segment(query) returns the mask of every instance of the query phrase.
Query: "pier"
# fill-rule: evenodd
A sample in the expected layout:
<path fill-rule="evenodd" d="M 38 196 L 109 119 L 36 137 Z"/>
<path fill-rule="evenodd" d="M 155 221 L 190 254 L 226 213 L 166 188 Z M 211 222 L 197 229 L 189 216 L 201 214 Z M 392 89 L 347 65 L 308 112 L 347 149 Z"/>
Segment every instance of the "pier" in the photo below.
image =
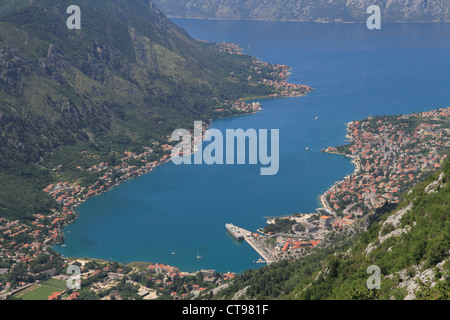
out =
<path fill-rule="evenodd" d="M 243 236 L 245 241 L 263 258 L 268 265 L 274 262 L 277 262 L 278 260 L 276 253 L 272 252 L 273 250 L 270 249 L 264 242 L 264 238 L 258 239 L 258 238 L 254 236 L 252 232 L 239 227 L 235 226 L 236 230 L 237 228 Z"/>

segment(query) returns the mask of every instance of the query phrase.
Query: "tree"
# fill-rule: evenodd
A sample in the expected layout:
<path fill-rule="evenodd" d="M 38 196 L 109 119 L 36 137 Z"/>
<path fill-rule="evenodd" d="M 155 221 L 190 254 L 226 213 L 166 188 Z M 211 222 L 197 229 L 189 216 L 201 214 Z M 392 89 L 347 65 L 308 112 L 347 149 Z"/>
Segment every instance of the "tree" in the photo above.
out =
<path fill-rule="evenodd" d="M 17 283 L 21 281 L 27 281 L 28 279 L 27 266 L 25 263 L 21 262 L 20 262 L 13 267 L 10 273 L 10 281 L 14 283 Z"/>
<path fill-rule="evenodd" d="M 426 300 L 449 300 L 450 298 L 450 282 L 447 278 L 447 280 L 440 281 L 433 287 L 432 288 L 430 283 L 429 283 L 425 285 L 422 283 L 420 283 L 420 287 L 416 294 L 417 299 Z"/>

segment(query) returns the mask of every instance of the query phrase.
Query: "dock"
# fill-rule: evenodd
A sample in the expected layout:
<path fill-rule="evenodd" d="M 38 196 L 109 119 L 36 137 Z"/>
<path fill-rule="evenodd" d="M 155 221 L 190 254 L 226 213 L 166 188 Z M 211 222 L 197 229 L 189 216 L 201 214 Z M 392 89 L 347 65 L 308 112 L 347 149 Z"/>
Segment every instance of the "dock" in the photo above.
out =
<path fill-rule="evenodd" d="M 275 262 L 279 261 L 275 254 L 273 254 L 268 246 L 264 243 L 264 239 L 259 239 L 255 237 L 254 236 L 252 232 L 239 227 L 235 226 L 240 232 L 244 237 L 244 240 L 263 258 L 268 265 L 274 262 Z"/>

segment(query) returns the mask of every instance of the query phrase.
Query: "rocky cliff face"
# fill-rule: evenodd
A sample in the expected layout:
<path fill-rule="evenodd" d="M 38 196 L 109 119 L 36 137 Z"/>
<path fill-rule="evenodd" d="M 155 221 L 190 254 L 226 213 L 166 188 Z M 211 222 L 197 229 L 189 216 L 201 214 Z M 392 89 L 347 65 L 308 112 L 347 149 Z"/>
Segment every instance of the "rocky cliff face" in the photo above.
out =
<path fill-rule="evenodd" d="M 387 22 L 426 21 L 450 21 L 450 1 L 446 0 L 321 0 L 283 0 L 279 1 L 259 0 L 155 0 L 156 4 L 169 16 L 193 18 L 236 19 L 265 20 L 281 20 L 316 21 L 335 21 L 364 22 L 367 18 L 366 10 L 371 5 L 377 5 L 381 7 L 383 20 Z"/>

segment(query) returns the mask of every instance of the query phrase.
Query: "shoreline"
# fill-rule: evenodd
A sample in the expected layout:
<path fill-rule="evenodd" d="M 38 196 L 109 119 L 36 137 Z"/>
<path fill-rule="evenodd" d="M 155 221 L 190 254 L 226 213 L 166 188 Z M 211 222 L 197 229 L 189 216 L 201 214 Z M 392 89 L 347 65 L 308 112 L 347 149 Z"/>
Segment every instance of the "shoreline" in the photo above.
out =
<path fill-rule="evenodd" d="M 338 180 L 321 195 L 319 197 L 319 201 L 322 205 L 324 210 L 328 212 L 331 216 L 337 217 L 337 213 L 331 207 L 327 200 L 327 194 L 332 191 L 338 189 L 340 185 L 344 184 L 347 180 L 348 174 L 344 179 Z M 343 155 L 351 159 L 351 161 L 355 166 L 353 173 L 349 175 L 352 177 L 357 178 L 361 170 L 360 156 L 359 152 L 362 150 L 358 150 L 358 154 L 351 155 L 333 151 L 329 152 L 322 150 L 323 152 L 332 154 Z M 102 193 L 98 194 L 99 195 L 110 190 L 122 182 L 133 179 L 134 178 L 146 174 L 150 172 L 155 168 L 168 162 L 171 161 L 170 158 L 163 161 L 152 167 L 146 172 L 142 172 L 133 176 L 128 177 L 128 179 L 118 182 L 111 186 L 111 188 L 103 191 Z M 286 215 L 274 217 L 274 216 L 264 218 L 285 218 L 294 217 L 297 213 Z M 347 139 L 348 137 L 351 142 L 359 141 L 354 139 L 351 135 L 347 135 Z M 347 124 L 347 131 L 349 131 L 350 126 L 355 123 L 352 121 Z M 87 200 L 87 199 L 82 200 L 78 205 Z M 249 115 L 247 114 L 242 114 L 240 115 L 234 115 L 236 116 Z M 132 260 L 129 264 L 134 262 Z M 210 126 L 213 122 L 211 121 Z"/>
<path fill-rule="evenodd" d="M 293 19 L 295 20 L 289 19 L 283 20 L 261 19 L 242 19 L 224 18 L 214 17 L 216 18 L 198 17 L 184 17 L 172 15 L 165 15 L 170 19 L 177 19 L 196 20 L 219 21 L 227 21 L 234 22 L 238 21 L 261 22 L 291 22 L 306 23 L 329 24 L 366 24 L 366 20 L 362 21 L 344 21 L 346 20 L 338 21 L 333 20 L 331 21 L 324 21 L 318 20 L 319 18 L 315 20 L 301 19 Z M 438 20 L 432 20 L 430 21 L 387 21 L 383 23 L 388 24 L 399 24 L 416 23 L 429 24 L 446 23 L 450 23 L 450 20 L 444 20 L 446 21 Z"/>
<path fill-rule="evenodd" d="M 339 185 L 345 181 L 345 177 L 342 179 L 337 181 L 329 188 L 323 193 L 319 196 L 320 202 L 325 210 L 332 210 L 326 198 L 327 193 L 331 191 Z M 356 175 L 359 171 L 360 169 L 360 165 L 355 156 L 350 155 L 346 154 L 336 151 L 328 151 L 324 149 L 321 151 L 328 154 L 331 154 L 343 156 L 351 159 L 351 163 L 355 165 L 355 169 L 351 175 L 352 176 Z M 350 124 L 354 122 L 353 121 L 349 121 L 346 125 L 346 129 L 347 133 L 346 138 L 349 139 L 350 143 L 352 142 L 351 136 L 349 134 L 350 130 L 349 129 Z"/>
<path fill-rule="evenodd" d="M 132 180 L 141 176 L 149 174 L 155 169 L 171 161 L 171 157 L 170 155 L 162 161 L 159 161 L 153 165 L 141 167 L 142 171 L 136 172 L 125 178 L 122 178 L 118 181 L 100 191 L 98 191 L 93 195 L 79 200 L 75 203 L 68 206 L 68 211 L 74 211 L 75 219 L 66 224 L 61 225 L 63 229 L 72 223 L 77 219 L 80 213 L 76 209 L 85 202 L 90 199 L 101 195 L 112 190 L 124 182 Z M 291 98 L 298 98 L 303 97 L 315 90 L 309 86 L 301 85 L 293 85 L 298 87 L 295 89 L 299 91 L 299 88 L 306 87 L 306 92 L 296 92 L 288 94 L 284 94 L 273 93 L 268 95 L 251 97 L 242 97 L 233 102 L 230 110 L 233 110 L 233 105 L 239 102 L 243 102 L 249 105 L 250 101 L 270 99 Z M 227 118 L 253 115 L 262 111 L 264 109 L 260 106 L 253 111 L 244 111 L 240 114 L 233 114 L 209 120 L 209 123 L 204 123 L 205 130 L 209 129 L 213 124 L 214 121 Z M 65 240 L 63 232 L 61 232 L 62 240 L 52 244 L 52 250 L 56 247 L 61 247 L 65 244 Z M 289 72 L 284 79 L 280 79 L 280 83 L 284 85 L 292 85 L 288 82 Z M 59 253 L 64 259 L 82 259 L 87 257 L 66 257 Z M 86 259 L 95 260 L 100 260 L 110 262 L 111 260 L 92 257 Z M 197 151 L 194 144 L 190 155 L 194 155 Z M 125 265 L 129 265 L 138 261 L 131 261 Z M 290 67 L 286 66 L 290 71 Z M 279 67 L 281 65 L 275 65 Z M 168 144 L 170 141 L 166 141 Z"/>

